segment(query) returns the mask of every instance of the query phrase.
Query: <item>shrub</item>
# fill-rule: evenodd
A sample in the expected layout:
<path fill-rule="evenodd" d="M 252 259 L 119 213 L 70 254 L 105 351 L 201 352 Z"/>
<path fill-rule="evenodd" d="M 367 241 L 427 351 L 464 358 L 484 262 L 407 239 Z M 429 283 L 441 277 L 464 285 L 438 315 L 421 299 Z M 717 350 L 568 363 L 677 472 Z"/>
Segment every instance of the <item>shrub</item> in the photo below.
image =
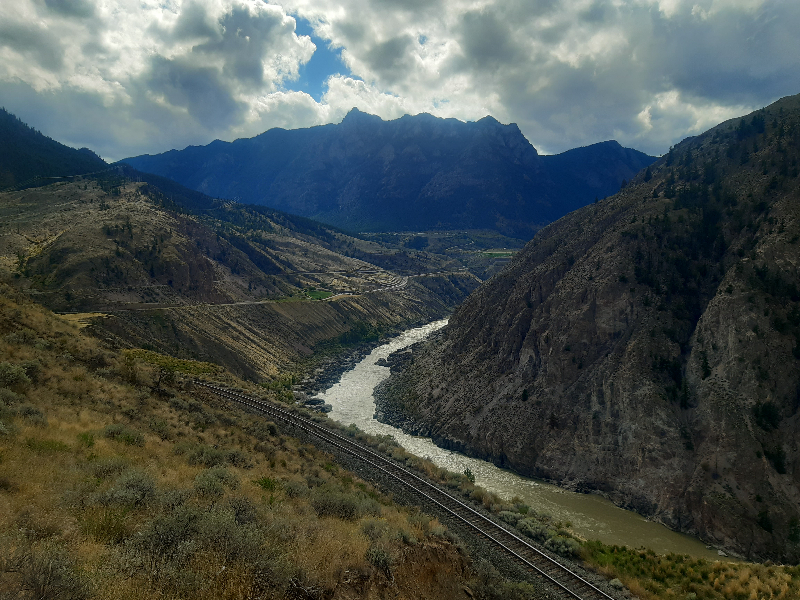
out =
<path fill-rule="evenodd" d="M 91 464 L 90 470 L 95 478 L 103 479 L 121 473 L 127 468 L 127 461 L 120 457 L 112 456 L 114 457 L 102 458 Z"/>
<path fill-rule="evenodd" d="M 41 364 L 37 359 L 24 361 L 19 365 L 24 371 L 26 375 L 32 383 L 37 383 L 39 379 L 41 372 Z"/>
<path fill-rule="evenodd" d="M 257 508 L 248 498 L 236 496 L 229 499 L 228 504 L 233 512 L 237 524 L 242 525 L 256 522 L 257 516 Z"/>
<path fill-rule="evenodd" d="M 20 407 L 17 411 L 20 416 L 25 419 L 36 425 L 44 426 L 47 422 L 43 412 L 38 408 L 29 404 L 27 404 Z"/>
<path fill-rule="evenodd" d="M 238 467 L 245 468 L 252 468 L 252 462 L 248 455 L 238 449 L 226 449 L 216 448 L 206 445 L 192 445 L 188 451 L 188 462 L 192 465 L 201 465 L 207 467 L 212 467 L 223 466 L 227 464 Z M 180 446 L 176 448 L 176 453 L 184 453 L 187 448 Z"/>
<path fill-rule="evenodd" d="M 389 526 L 387 522 L 383 519 L 367 518 L 361 523 L 361 530 L 368 539 L 375 541 L 383 537 L 388 532 Z"/>
<path fill-rule="evenodd" d="M 102 504 L 115 504 L 134 507 L 145 505 L 155 498 L 156 494 L 156 489 L 154 479 L 148 474 L 138 470 L 129 470 L 122 473 L 117 479 L 112 487 L 108 491 L 101 495 L 99 499 Z"/>
<path fill-rule="evenodd" d="M 9 389 L 5 388 L 0 388 L 0 406 L 11 406 L 18 403 L 23 401 L 23 397 Z"/>
<path fill-rule="evenodd" d="M 315 489 L 312 495 L 311 504 L 320 517 L 334 517 L 346 520 L 355 520 L 364 515 L 371 514 L 376 516 L 380 514 L 380 505 L 374 500 L 361 492 L 346 492 L 330 484 L 326 484 Z"/>
<path fill-rule="evenodd" d="M 387 577 L 391 578 L 391 567 L 394 561 L 389 551 L 382 544 L 373 544 L 368 549 L 365 556 L 367 562 L 385 573 Z"/>
<path fill-rule="evenodd" d="M 126 507 L 122 508 L 116 507 L 106 507 L 94 513 L 87 511 L 84 515 L 82 526 L 83 531 L 98 541 L 117 544 L 122 542 L 130 536 L 131 532 L 131 526 L 127 518 L 130 510 Z"/>
<path fill-rule="evenodd" d="M 3 339 L 10 344 L 21 345 L 27 345 L 35 343 L 37 339 L 36 332 L 28 328 L 23 328 L 23 329 L 7 334 Z"/>
<path fill-rule="evenodd" d="M 56 600 L 82 600 L 89 597 L 90 593 L 89 587 L 76 570 L 73 561 L 63 549 L 48 547 L 41 551 L 28 551 L 14 557 L 14 570 L 18 571 L 20 577 L 19 584 L 22 589 L 28 591 L 31 598 L 46 598 Z"/>
<path fill-rule="evenodd" d="M 90 448 L 94 446 L 95 442 L 94 435 L 90 432 L 78 433 L 77 437 L 80 445 L 87 447 L 85 448 Z"/>
<path fill-rule="evenodd" d="M 257 439 L 261 440 L 265 440 L 278 435 L 278 428 L 274 422 L 263 422 L 259 421 L 250 425 L 247 429 L 248 433 Z"/>
<path fill-rule="evenodd" d="M 200 547 L 223 556 L 228 561 L 232 561 L 257 556 L 261 545 L 259 531 L 251 524 L 241 525 L 237 522 L 235 512 L 229 507 L 218 507 L 202 515 L 197 524 L 197 542 Z"/>
<path fill-rule="evenodd" d="M 168 423 L 165 419 L 154 418 L 150 420 L 149 425 L 150 429 L 162 440 L 165 441 L 170 440 L 172 436 L 170 428 Z"/>
<path fill-rule="evenodd" d="M 536 519 L 532 518 L 527 518 L 519 521 L 516 526 L 522 533 L 541 543 L 544 542 L 554 535 L 554 532 L 547 527 L 547 526 Z"/>
<path fill-rule="evenodd" d="M 58 440 L 41 440 L 30 438 L 26 439 L 26 446 L 31 450 L 35 452 L 44 454 L 49 453 L 64 452 L 70 449 L 68 445 Z"/>
<path fill-rule="evenodd" d="M 287 497 L 292 498 L 304 497 L 310 491 L 307 485 L 304 481 L 296 480 L 290 480 L 283 482 L 282 486 Z"/>
<path fill-rule="evenodd" d="M 519 513 L 508 511 L 501 511 L 498 513 L 498 517 L 505 522 L 510 524 L 516 526 L 518 522 L 523 518 L 523 515 Z"/>
<path fill-rule="evenodd" d="M 237 476 L 226 469 L 221 467 L 215 467 L 200 472 L 194 479 L 194 488 L 196 493 L 200 496 L 214 499 L 221 497 L 224 493 L 225 486 L 235 491 L 239 486 L 239 480 Z"/>
<path fill-rule="evenodd" d="M 766 431 L 777 429 L 781 420 L 781 415 L 779 409 L 772 401 L 762 402 L 759 401 L 753 408 L 754 417 L 757 425 Z"/>
<path fill-rule="evenodd" d="M 786 464 L 785 466 L 786 456 L 785 452 L 781 446 L 777 446 L 774 448 L 764 448 L 764 455 L 771 463 L 778 474 L 786 474 Z"/>
<path fill-rule="evenodd" d="M 565 557 L 573 557 L 578 556 L 580 549 L 580 545 L 575 539 L 560 536 L 548 538 L 544 544 L 545 548 Z"/>
<path fill-rule="evenodd" d="M 104 431 L 104 436 L 107 438 L 122 442 L 127 445 L 143 447 L 145 442 L 143 434 L 131 428 L 126 427 L 122 424 L 113 424 L 107 426 Z"/>
<path fill-rule="evenodd" d="M 31 381 L 22 366 L 4 361 L 0 363 L 0 387 L 8 388 L 18 392 L 25 390 L 30 385 Z"/>
<path fill-rule="evenodd" d="M 253 480 L 253 483 L 261 488 L 266 491 L 272 492 L 276 491 L 280 489 L 281 485 L 280 481 L 267 477 L 262 477 L 257 480 Z"/>
<path fill-rule="evenodd" d="M 144 572 L 156 578 L 162 575 L 165 567 L 176 567 L 185 563 L 194 551 L 190 540 L 196 535 L 199 518 L 199 510 L 190 506 L 180 506 L 165 514 L 159 515 L 126 542 L 125 554 L 127 570 L 133 575 Z"/>

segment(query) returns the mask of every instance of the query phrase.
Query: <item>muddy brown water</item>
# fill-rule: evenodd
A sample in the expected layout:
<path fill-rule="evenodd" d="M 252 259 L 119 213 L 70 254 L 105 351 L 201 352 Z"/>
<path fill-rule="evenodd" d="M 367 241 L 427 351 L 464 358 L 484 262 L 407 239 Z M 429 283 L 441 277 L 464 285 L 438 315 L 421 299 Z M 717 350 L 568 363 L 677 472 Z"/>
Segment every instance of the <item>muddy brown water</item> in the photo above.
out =
<path fill-rule="evenodd" d="M 698 539 L 672 531 L 633 512 L 621 509 L 601 496 L 571 492 L 550 484 L 521 476 L 497 467 L 491 463 L 437 447 L 429 438 L 408 435 L 395 427 L 376 421 L 373 417 L 375 410 L 373 391 L 376 385 L 389 376 L 389 368 L 375 364 L 390 354 L 423 339 L 446 324 L 446 319 L 409 330 L 386 344 L 379 346 L 351 370 L 343 374 L 339 382 L 318 396 L 333 407 L 329 417 L 347 425 L 353 423 L 369 434 L 392 435 L 404 448 L 415 455 L 427 458 L 437 465 L 452 471 L 461 472 L 468 468 L 474 473 L 477 484 L 507 499 L 517 496 L 537 511 L 548 513 L 557 521 L 570 522 L 573 532 L 586 539 L 597 539 L 605 543 L 648 548 L 660 554 L 672 552 L 710 559 L 719 559 L 717 550 L 708 547 Z"/>

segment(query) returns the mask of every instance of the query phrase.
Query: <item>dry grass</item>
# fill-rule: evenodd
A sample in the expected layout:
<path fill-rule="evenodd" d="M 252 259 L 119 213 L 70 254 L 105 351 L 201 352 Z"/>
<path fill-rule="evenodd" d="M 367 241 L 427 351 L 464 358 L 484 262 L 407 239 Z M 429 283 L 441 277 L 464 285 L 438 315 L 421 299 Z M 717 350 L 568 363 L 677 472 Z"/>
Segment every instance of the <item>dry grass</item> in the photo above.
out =
<path fill-rule="evenodd" d="M 587 542 L 583 548 L 583 557 L 601 573 L 610 578 L 616 577 L 635 595 L 644 600 L 671 599 L 712 600 L 788 600 L 800 597 L 800 567 L 782 566 L 777 565 L 712 561 L 671 554 L 664 556 L 655 555 L 652 551 L 636 550 L 615 546 L 607 546 L 597 542 Z"/>
<path fill-rule="evenodd" d="M 49 595 L 65 598 L 213 598 L 353 596 L 353 587 L 388 586 L 393 571 L 429 548 L 440 548 L 439 560 L 447 562 L 441 590 L 461 590 L 465 581 L 464 558 L 444 538 L 441 526 L 408 510 L 397 507 L 367 484 L 336 466 L 331 457 L 280 433 L 279 428 L 237 411 L 222 411 L 181 390 L 180 373 L 204 374 L 242 385 L 215 367 L 189 361 L 175 361 L 142 351 L 122 354 L 100 347 L 96 341 L 79 335 L 78 327 L 16 298 L 6 288 L 0 296 L 0 362 L 26 366 L 27 379 L 0 401 L 0 597 L 33 597 L 36 578 L 47 572 L 59 574 Z M 369 560 L 374 546 L 392 558 L 389 571 Z M 158 396 L 155 385 L 163 382 L 163 368 L 172 370 L 171 390 Z M 335 511 L 342 505 L 349 511 L 342 519 Z"/>

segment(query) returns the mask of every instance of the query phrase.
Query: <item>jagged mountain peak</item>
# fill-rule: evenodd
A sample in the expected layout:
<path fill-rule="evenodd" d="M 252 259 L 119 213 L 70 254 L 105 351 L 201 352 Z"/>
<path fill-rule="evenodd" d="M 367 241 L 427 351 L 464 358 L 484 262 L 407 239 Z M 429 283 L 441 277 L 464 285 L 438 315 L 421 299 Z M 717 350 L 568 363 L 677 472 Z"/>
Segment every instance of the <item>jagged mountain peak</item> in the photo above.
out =
<path fill-rule="evenodd" d="M 597 157 L 590 167 L 577 160 L 541 157 L 515 124 L 504 125 L 489 115 L 476 122 L 443 119 L 426 113 L 387 121 L 353 108 L 341 123 L 296 130 L 272 129 L 254 138 L 149 156 L 133 157 L 125 161 L 138 169 L 166 177 L 213 196 L 266 205 L 354 231 L 398 231 L 444 229 L 493 229 L 516 238 L 529 239 L 541 226 L 601 196 L 616 192 L 623 179 L 628 179 L 654 159 L 638 152 L 623 153 L 596 148 Z"/>

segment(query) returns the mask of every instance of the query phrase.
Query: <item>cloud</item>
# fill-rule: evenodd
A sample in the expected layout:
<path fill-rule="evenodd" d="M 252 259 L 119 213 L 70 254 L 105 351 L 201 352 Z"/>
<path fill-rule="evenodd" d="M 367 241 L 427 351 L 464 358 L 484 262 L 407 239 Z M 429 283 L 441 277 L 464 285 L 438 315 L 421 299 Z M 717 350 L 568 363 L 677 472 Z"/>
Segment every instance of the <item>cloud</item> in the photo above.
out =
<path fill-rule="evenodd" d="M 473 121 L 489 114 L 504 122 L 515 122 L 540 151 L 554 152 L 611 138 L 658 155 L 681 138 L 800 90 L 800 3 L 781 0 L 368 0 L 50 0 L 18 0 L 0 5 L 0 103 L 55 138 L 93 147 L 109 158 L 257 134 L 272 126 L 302 127 L 340 120 L 353 106 L 389 118 L 422 112 Z M 319 101 L 291 88 L 316 48 L 310 38 L 295 32 L 295 15 L 309 21 L 318 40 L 338 52 L 349 74 L 330 73 Z"/>

